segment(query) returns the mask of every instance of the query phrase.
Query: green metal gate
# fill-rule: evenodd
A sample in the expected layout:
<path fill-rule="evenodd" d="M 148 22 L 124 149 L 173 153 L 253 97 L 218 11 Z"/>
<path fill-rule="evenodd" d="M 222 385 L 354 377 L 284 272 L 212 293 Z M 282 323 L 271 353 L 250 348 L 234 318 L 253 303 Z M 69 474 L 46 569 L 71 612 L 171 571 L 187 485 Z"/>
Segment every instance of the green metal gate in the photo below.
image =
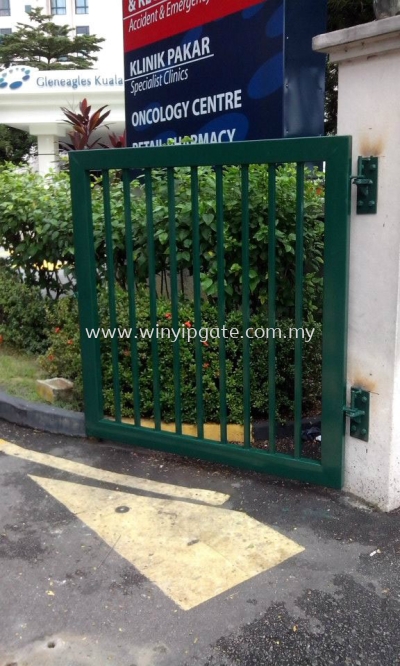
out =
<path fill-rule="evenodd" d="M 87 435 L 243 467 L 267 473 L 335 487 L 342 486 L 345 388 L 351 147 L 350 137 L 330 137 L 250 142 L 202 146 L 168 146 L 160 148 L 88 151 L 70 154 L 74 223 L 76 267 L 79 306 Z M 294 199 L 292 268 L 294 287 L 293 325 L 299 330 L 304 324 L 303 290 L 308 271 L 305 249 L 307 201 L 304 194 L 312 175 L 306 164 L 323 164 L 325 204 L 321 277 L 323 284 L 321 402 L 322 441 L 319 455 L 308 454 L 302 431 L 304 385 L 304 351 L 306 342 L 299 336 L 293 344 L 293 410 L 293 429 L 283 437 L 276 416 L 277 376 L 277 341 L 274 336 L 268 339 L 268 362 L 265 369 L 268 399 L 269 428 L 267 438 L 261 444 L 253 438 L 252 378 L 256 367 L 248 330 L 252 330 L 251 294 L 253 275 L 249 267 L 250 217 L 253 213 L 252 165 L 265 165 L 268 239 L 264 246 L 269 267 L 265 276 L 268 297 L 258 306 L 258 314 L 264 313 L 268 329 L 278 326 L 277 295 L 287 279 L 276 270 L 282 251 L 277 183 L 283 164 L 292 164 L 295 176 L 290 196 Z M 227 290 L 225 256 L 230 192 L 225 189 L 226 168 L 236 166 L 241 207 L 240 252 L 237 263 L 239 297 L 240 347 L 243 410 L 241 422 L 242 442 L 231 435 L 227 391 L 233 370 L 226 362 L 227 339 L 218 338 L 218 370 L 213 376 L 213 391 L 218 390 L 218 437 L 213 437 L 205 424 L 204 399 L 207 392 L 204 356 L 206 349 L 199 337 L 193 343 L 193 386 L 182 385 L 184 340 L 173 343 L 170 362 L 173 390 L 174 420 L 168 427 L 163 422 L 163 405 L 160 398 L 165 359 L 160 357 L 160 340 L 153 334 L 149 359 L 143 359 L 143 341 L 135 334 L 138 324 L 137 273 L 144 259 L 149 273 L 144 288 L 149 305 L 149 323 L 154 331 L 160 322 L 159 300 L 160 286 L 157 248 L 161 240 L 166 242 L 157 226 L 162 212 L 154 203 L 155 177 L 164 182 L 168 243 L 167 256 L 169 323 L 176 331 L 181 325 L 178 277 L 181 255 L 177 250 L 177 221 L 180 215 L 190 216 L 191 233 L 189 278 L 192 292 L 193 321 L 186 324 L 201 330 L 205 305 L 203 265 L 200 234 L 211 218 L 204 218 L 198 174 L 207 166 L 209 185 L 214 188 L 213 221 L 215 237 L 215 306 L 220 330 L 225 325 Z M 119 322 L 117 303 L 121 289 L 116 287 L 117 262 L 126 272 L 125 290 L 129 303 L 129 322 Z M 125 339 L 89 337 L 88 331 L 95 331 L 106 325 L 115 332 L 121 324 L 132 327 L 128 351 Z M 182 420 L 183 391 L 195 391 L 195 425 L 190 432 Z M 138 254 L 132 213 L 134 205 L 142 208 L 147 246 Z M 177 173 L 186 173 L 190 205 L 177 210 Z M 101 321 L 105 305 L 99 306 L 99 275 L 104 269 L 108 295 L 106 321 Z M 121 383 L 131 386 L 132 404 L 127 415 L 121 402 Z M 144 399 L 140 384 L 151 372 L 152 390 L 146 389 L 147 413 L 143 414 Z M 93 197 L 101 192 L 102 213 L 93 210 Z M 108 405 L 112 394 L 112 407 L 105 412 L 105 398 Z M 124 355 L 129 357 L 129 378 Z M 292 442 L 285 449 L 280 440 Z M 104 252 L 98 250 L 103 242 Z"/>

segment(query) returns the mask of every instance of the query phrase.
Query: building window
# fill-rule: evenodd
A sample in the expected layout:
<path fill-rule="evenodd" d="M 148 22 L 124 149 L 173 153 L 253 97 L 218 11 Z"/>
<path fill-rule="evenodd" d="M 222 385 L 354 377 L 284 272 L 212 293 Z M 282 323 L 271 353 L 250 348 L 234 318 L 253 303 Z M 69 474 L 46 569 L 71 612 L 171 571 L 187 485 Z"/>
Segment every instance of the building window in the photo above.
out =
<path fill-rule="evenodd" d="M 0 44 L 1 44 L 5 35 L 8 35 L 12 33 L 12 29 L 10 28 L 1 28 L 0 31 Z"/>
<path fill-rule="evenodd" d="M 76 34 L 79 35 L 89 35 L 90 33 L 90 31 L 89 26 L 77 26 L 76 29 Z"/>
<path fill-rule="evenodd" d="M 75 0 L 75 8 L 76 14 L 88 14 L 89 12 L 89 8 L 88 4 L 89 0 Z"/>
<path fill-rule="evenodd" d="M 10 16 L 10 0 L 0 0 L 0 16 Z"/>
<path fill-rule="evenodd" d="M 62 15 L 66 14 L 66 0 L 51 0 L 51 11 L 52 15 Z"/>

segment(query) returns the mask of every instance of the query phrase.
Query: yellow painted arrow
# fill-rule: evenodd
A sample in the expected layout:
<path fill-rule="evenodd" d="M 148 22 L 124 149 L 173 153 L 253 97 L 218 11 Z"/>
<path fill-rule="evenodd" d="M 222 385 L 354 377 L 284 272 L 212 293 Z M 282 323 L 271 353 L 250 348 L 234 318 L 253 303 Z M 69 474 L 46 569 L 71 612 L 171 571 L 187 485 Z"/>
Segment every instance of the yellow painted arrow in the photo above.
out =
<path fill-rule="evenodd" d="M 228 495 L 208 490 L 186 488 L 102 470 L 69 460 L 34 451 L 0 440 L 0 449 L 3 453 L 91 479 L 122 487 L 164 495 L 161 499 L 115 490 L 110 490 L 59 480 L 34 476 L 29 477 L 81 520 L 121 556 L 129 562 L 184 610 L 189 610 L 304 551 L 303 547 L 271 528 L 240 512 L 222 508 L 221 504 L 229 499 Z"/>
<path fill-rule="evenodd" d="M 125 474 L 121 474 L 93 467 L 67 459 L 24 448 L 4 440 L 0 440 L 0 452 L 32 462 L 94 480 L 113 484 L 146 492 L 151 492 L 189 500 L 195 500 L 219 506 L 229 500 L 229 495 L 209 490 L 190 488 L 150 480 Z"/>
<path fill-rule="evenodd" d="M 260 523 L 243 513 L 226 509 L 168 499 L 158 499 L 96 488 L 68 482 L 32 476 L 33 480 L 75 514 L 121 556 L 125 558 L 184 610 L 188 610 L 281 563 L 288 558 L 301 552 L 303 548 L 271 528 Z"/>

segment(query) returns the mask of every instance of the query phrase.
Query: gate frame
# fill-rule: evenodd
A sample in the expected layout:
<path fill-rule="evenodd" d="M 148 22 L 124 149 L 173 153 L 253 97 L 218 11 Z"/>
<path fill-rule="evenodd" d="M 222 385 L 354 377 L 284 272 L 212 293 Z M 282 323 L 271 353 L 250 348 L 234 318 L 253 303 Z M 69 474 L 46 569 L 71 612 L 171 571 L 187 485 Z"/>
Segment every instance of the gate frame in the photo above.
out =
<path fill-rule="evenodd" d="M 185 145 L 156 148 L 80 151 L 69 153 L 70 161 L 75 248 L 83 374 L 86 431 L 88 436 L 116 441 L 234 466 L 307 482 L 339 488 L 343 485 L 345 417 L 343 409 L 346 402 L 347 318 L 349 259 L 351 148 L 351 137 L 342 136 L 241 142 L 207 145 Z M 325 163 L 325 216 L 323 326 L 322 403 L 322 430 L 321 463 L 305 458 L 297 459 L 284 454 L 270 453 L 253 448 L 245 449 L 233 444 L 210 441 L 108 420 L 103 413 L 100 340 L 88 339 L 86 329 L 100 329 L 98 313 L 93 229 L 91 211 L 91 170 L 108 170 L 203 166 L 224 166 L 280 163 Z"/>

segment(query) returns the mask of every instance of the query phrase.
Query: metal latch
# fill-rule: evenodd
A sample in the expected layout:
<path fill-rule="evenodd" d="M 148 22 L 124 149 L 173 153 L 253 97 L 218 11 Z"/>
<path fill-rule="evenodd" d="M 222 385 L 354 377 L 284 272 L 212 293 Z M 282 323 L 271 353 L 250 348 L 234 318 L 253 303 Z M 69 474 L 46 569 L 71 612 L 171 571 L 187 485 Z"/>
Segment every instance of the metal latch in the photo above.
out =
<path fill-rule="evenodd" d="M 355 176 L 351 176 L 351 181 L 357 188 L 357 214 L 362 214 L 367 215 L 377 213 L 378 183 L 378 157 L 358 157 L 358 174 Z"/>
<path fill-rule="evenodd" d="M 359 439 L 363 441 L 368 441 L 369 437 L 369 423 L 370 401 L 370 393 L 360 388 L 352 387 L 351 390 L 351 403 L 350 407 L 344 405 L 343 410 L 346 416 L 350 418 L 350 435 L 355 438 Z"/>

